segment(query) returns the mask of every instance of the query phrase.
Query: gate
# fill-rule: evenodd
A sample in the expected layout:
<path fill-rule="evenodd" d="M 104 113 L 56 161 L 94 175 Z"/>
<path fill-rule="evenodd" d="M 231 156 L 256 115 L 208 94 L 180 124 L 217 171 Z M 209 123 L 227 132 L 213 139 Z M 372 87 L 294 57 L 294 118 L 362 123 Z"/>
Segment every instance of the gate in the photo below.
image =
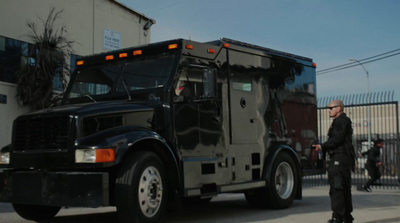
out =
<path fill-rule="evenodd" d="M 364 184 L 369 178 L 365 165 L 367 157 L 360 155 L 364 152 L 368 151 L 368 135 L 370 135 L 371 143 L 371 147 L 373 141 L 379 138 L 384 140 L 384 145 L 379 156 L 384 165 L 379 166 L 382 176 L 380 180 L 371 187 L 388 188 L 396 187 L 400 189 L 400 174 L 399 123 L 398 102 L 393 100 L 394 92 L 387 92 L 371 93 L 370 99 L 367 98 L 367 94 L 360 94 L 334 97 L 318 98 L 318 123 L 319 142 L 322 143 L 327 140 L 327 132 L 332 121 L 329 117 L 328 106 L 331 101 L 337 99 L 342 100 L 345 105 L 344 111 L 352 121 L 353 133 L 353 143 L 357 157 L 357 161 L 355 170 L 352 175 L 352 184 L 357 185 Z M 319 185 L 328 185 L 327 174 L 322 175 L 308 176 L 303 178 L 304 184 Z"/>

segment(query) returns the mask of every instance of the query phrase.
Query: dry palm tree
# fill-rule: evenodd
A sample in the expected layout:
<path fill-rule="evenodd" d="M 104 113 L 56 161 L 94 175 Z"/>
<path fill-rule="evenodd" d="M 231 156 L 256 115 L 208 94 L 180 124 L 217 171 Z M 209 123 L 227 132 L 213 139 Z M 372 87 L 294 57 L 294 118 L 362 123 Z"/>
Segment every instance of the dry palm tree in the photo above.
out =
<path fill-rule="evenodd" d="M 29 58 L 28 63 L 22 67 L 18 75 L 17 96 L 18 103 L 23 106 L 28 106 L 34 110 L 51 107 L 57 105 L 62 96 L 62 93 L 58 93 L 53 90 L 53 80 L 56 75 L 61 77 L 62 83 L 62 88 L 64 91 L 67 80 L 70 74 L 70 70 L 66 60 L 72 52 L 72 47 L 73 41 L 67 40 L 65 25 L 59 28 L 55 27 L 55 21 L 60 17 L 62 10 L 57 12 L 52 7 L 46 21 L 39 18 L 43 26 L 43 30 L 39 33 L 35 23 L 27 21 L 27 25 L 30 30 L 28 36 L 32 42 L 32 46 L 29 50 Z"/>

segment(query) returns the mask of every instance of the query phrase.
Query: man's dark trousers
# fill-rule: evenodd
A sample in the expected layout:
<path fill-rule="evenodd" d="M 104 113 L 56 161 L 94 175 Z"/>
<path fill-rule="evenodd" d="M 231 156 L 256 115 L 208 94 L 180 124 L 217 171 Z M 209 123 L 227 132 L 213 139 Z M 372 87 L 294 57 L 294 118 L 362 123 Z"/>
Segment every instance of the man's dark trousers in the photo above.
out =
<path fill-rule="evenodd" d="M 353 217 L 352 219 L 351 212 L 353 211 L 351 191 L 351 174 L 353 166 L 352 164 L 353 160 L 346 154 L 332 154 L 330 158 L 328 170 L 328 178 L 330 186 L 330 190 L 329 194 L 331 199 L 331 206 L 333 213 L 333 218 L 340 219 L 345 222 L 353 222 Z"/>
<path fill-rule="evenodd" d="M 378 168 L 375 164 L 368 164 L 367 162 L 366 168 L 370 177 L 370 178 L 364 186 L 364 188 L 369 188 L 370 186 L 371 185 L 381 177 L 381 174 Z"/>

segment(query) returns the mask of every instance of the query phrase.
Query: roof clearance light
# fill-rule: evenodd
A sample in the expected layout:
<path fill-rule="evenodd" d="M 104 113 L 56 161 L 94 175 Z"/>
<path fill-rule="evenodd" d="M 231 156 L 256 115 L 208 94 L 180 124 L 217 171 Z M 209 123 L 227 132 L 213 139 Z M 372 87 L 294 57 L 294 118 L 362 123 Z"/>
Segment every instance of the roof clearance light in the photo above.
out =
<path fill-rule="evenodd" d="M 229 43 L 223 43 L 223 47 L 228 48 L 230 47 Z"/>
<path fill-rule="evenodd" d="M 119 58 L 125 58 L 129 55 L 126 53 L 120 53 L 119 56 Z"/>
<path fill-rule="evenodd" d="M 174 49 L 178 48 L 178 44 L 170 44 L 169 46 L 168 44 L 168 49 L 171 49 L 169 50 Z"/>
<path fill-rule="evenodd" d="M 193 45 L 186 44 L 185 48 L 186 46 L 186 50 L 187 49 L 193 50 L 194 49 Z"/>
<path fill-rule="evenodd" d="M 142 55 L 142 50 L 136 50 L 134 51 L 133 52 L 134 57 L 135 56 L 140 55 Z"/>
<path fill-rule="evenodd" d="M 312 66 L 316 68 L 317 67 L 316 63 L 313 63 Z"/>
<path fill-rule="evenodd" d="M 77 66 L 80 66 L 84 64 L 84 61 L 82 60 L 78 61 L 76 63 Z"/>
<path fill-rule="evenodd" d="M 113 60 L 114 58 L 114 56 L 112 55 L 107 55 L 105 58 L 105 60 Z"/>
<path fill-rule="evenodd" d="M 207 49 L 207 52 L 211 54 L 215 54 L 215 50 L 213 49 Z"/>

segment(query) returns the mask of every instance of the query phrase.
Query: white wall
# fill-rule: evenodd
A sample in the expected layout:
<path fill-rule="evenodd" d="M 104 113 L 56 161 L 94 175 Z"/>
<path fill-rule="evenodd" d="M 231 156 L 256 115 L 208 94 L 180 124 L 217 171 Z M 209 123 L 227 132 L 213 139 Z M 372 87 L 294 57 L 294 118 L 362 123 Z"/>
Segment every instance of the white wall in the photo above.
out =
<path fill-rule="evenodd" d="M 1 125 L 0 132 L 0 149 L 4 146 L 8 145 L 11 141 L 11 133 L 13 120 L 19 115 L 28 112 L 28 109 L 19 107 L 17 103 L 15 98 L 16 96 L 15 86 L 13 85 L 0 82 L 0 94 L 7 95 L 7 104 L 0 104 L 0 121 Z"/>
<path fill-rule="evenodd" d="M 27 26 L 27 21 L 35 22 L 39 29 L 43 26 L 39 18 L 46 20 L 51 8 L 55 7 L 56 11 L 63 10 L 60 19 L 55 22 L 56 26 L 65 26 L 68 32 L 68 39 L 75 41 L 74 47 L 74 54 L 81 55 L 88 55 L 103 52 L 108 50 L 103 49 L 103 29 L 111 30 L 121 34 L 121 48 L 150 43 L 150 29 L 146 31 L 143 28 L 149 18 L 114 1 L 108 0 L 0 0 L 0 36 L 14 39 L 26 42 L 31 42 L 27 36 L 30 31 Z M 7 104 L 0 104 L 0 149 L 11 142 L 12 121 L 19 115 L 28 112 L 28 108 L 20 108 L 17 103 L 16 98 L 16 85 L 0 81 L 0 94 L 7 95 Z"/>

